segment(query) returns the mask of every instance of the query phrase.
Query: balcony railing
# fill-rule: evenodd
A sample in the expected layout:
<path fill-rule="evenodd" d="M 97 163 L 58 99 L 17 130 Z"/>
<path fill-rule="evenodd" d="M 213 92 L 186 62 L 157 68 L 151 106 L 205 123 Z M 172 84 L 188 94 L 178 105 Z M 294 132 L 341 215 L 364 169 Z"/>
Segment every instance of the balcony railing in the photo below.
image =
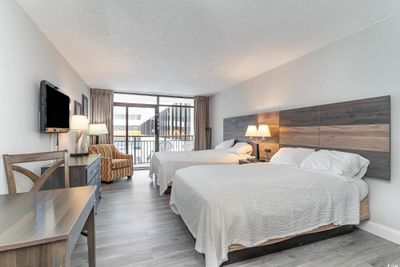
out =
<path fill-rule="evenodd" d="M 155 152 L 155 136 L 129 136 L 127 141 L 125 136 L 114 136 L 114 144 L 117 148 L 119 150 L 124 153 L 132 154 L 134 159 L 134 164 L 138 167 L 146 167 L 149 165 L 152 154 Z M 162 151 L 193 151 L 193 135 L 187 135 L 185 136 L 160 136 L 159 141 L 160 139 L 159 150 Z"/>

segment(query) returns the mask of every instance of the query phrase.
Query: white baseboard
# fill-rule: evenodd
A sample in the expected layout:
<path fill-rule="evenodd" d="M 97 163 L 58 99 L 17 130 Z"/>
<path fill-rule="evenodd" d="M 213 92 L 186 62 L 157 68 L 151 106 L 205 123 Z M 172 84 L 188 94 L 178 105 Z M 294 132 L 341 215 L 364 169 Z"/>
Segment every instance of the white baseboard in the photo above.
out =
<path fill-rule="evenodd" d="M 390 227 L 385 226 L 381 224 L 371 221 L 367 221 L 361 224 L 357 227 L 359 228 L 370 233 L 390 241 L 400 245 L 400 231 Z"/>

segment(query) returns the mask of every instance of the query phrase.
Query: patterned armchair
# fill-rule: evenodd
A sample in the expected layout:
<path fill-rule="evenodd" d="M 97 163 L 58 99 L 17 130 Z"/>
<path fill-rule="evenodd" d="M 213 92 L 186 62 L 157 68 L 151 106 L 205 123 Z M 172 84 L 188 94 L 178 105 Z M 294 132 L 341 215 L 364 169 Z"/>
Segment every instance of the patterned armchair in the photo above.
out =
<path fill-rule="evenodd" d="M 102 144 L 98 145 L 89 145 L 89 153 L 97 154 L 101 154 L 101 178 L 103 182 L 110 183 L 115 180 L 125 177 L 131 180 L 133 173 L 133 156 L 129 155 L 119 152 L 115 146 L 111 144 Z"/>

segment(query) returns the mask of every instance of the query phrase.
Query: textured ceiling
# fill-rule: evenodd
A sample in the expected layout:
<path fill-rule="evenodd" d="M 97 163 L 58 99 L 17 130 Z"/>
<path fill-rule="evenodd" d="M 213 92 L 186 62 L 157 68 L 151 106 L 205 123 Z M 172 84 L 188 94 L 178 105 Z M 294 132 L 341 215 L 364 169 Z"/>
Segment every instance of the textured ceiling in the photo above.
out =
<path fill-rule="evenodd" d="M 29 0 L 16 0 L 89 85 L 93 87 L 129 91 L 184 95 L 211 94 L 239 83 L 360 30 L 400 11 L 400 1 L 395 0 L 208 0 Z"/>

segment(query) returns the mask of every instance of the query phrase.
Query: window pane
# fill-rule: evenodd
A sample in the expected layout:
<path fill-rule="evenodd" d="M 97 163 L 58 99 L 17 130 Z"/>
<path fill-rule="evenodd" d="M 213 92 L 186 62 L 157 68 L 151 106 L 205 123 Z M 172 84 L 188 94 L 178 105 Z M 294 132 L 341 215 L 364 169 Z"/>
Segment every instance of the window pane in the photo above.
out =
<path fill-rule="evenodd" d="M 181 106 L 183 107 L 178 107 L 160 107 L 160 118 L 159 122 L 160 136 L 172 136 L 176 137 L 183 136 L 192 136 L 194 131 L 193 126 L 193 107 Z"/>
<path fill-rule="evenodd" d="M 129 119 L 128 123 L 129 127 L 129 136 L 153 136 L 155 133 L 155 112 L 154 108 L 129 107 L 128 113 L 129 115 Z"/>
<path fill-rule="evenodd" d="M 114 144 L 117 148 L 120 151 L 124 153 L 126 152 L 126 137 L 125 139 L 126 131 L 126 109 L 127 108 L 123 107 L 114 106 L 114 133 L 113 131 L 114 137 Z"/>
<path fill-rule="evenodd" d="M 157 104 L 157 96 L 140 95 L 134 94 L 123 94 L 115 93 L 114 96 L 114 102 L 119 103 L 129 103 L 148 104 Z"/>
<path fill-rule="evenodd" d="M 160 105 L 181 105 L 192 106 L 194 105 L 194 101 L 193 98 L 187 98 L 169 97 L 160 97 Z"/>
<path fill-rule="evenodd" d="M 186 106 L 172 107 L 160 106 L 160 117 L 159 119 L 160 139 L 159 147 L 160 151 L 189 151 L 193 150 L 193 107 Z"/>

